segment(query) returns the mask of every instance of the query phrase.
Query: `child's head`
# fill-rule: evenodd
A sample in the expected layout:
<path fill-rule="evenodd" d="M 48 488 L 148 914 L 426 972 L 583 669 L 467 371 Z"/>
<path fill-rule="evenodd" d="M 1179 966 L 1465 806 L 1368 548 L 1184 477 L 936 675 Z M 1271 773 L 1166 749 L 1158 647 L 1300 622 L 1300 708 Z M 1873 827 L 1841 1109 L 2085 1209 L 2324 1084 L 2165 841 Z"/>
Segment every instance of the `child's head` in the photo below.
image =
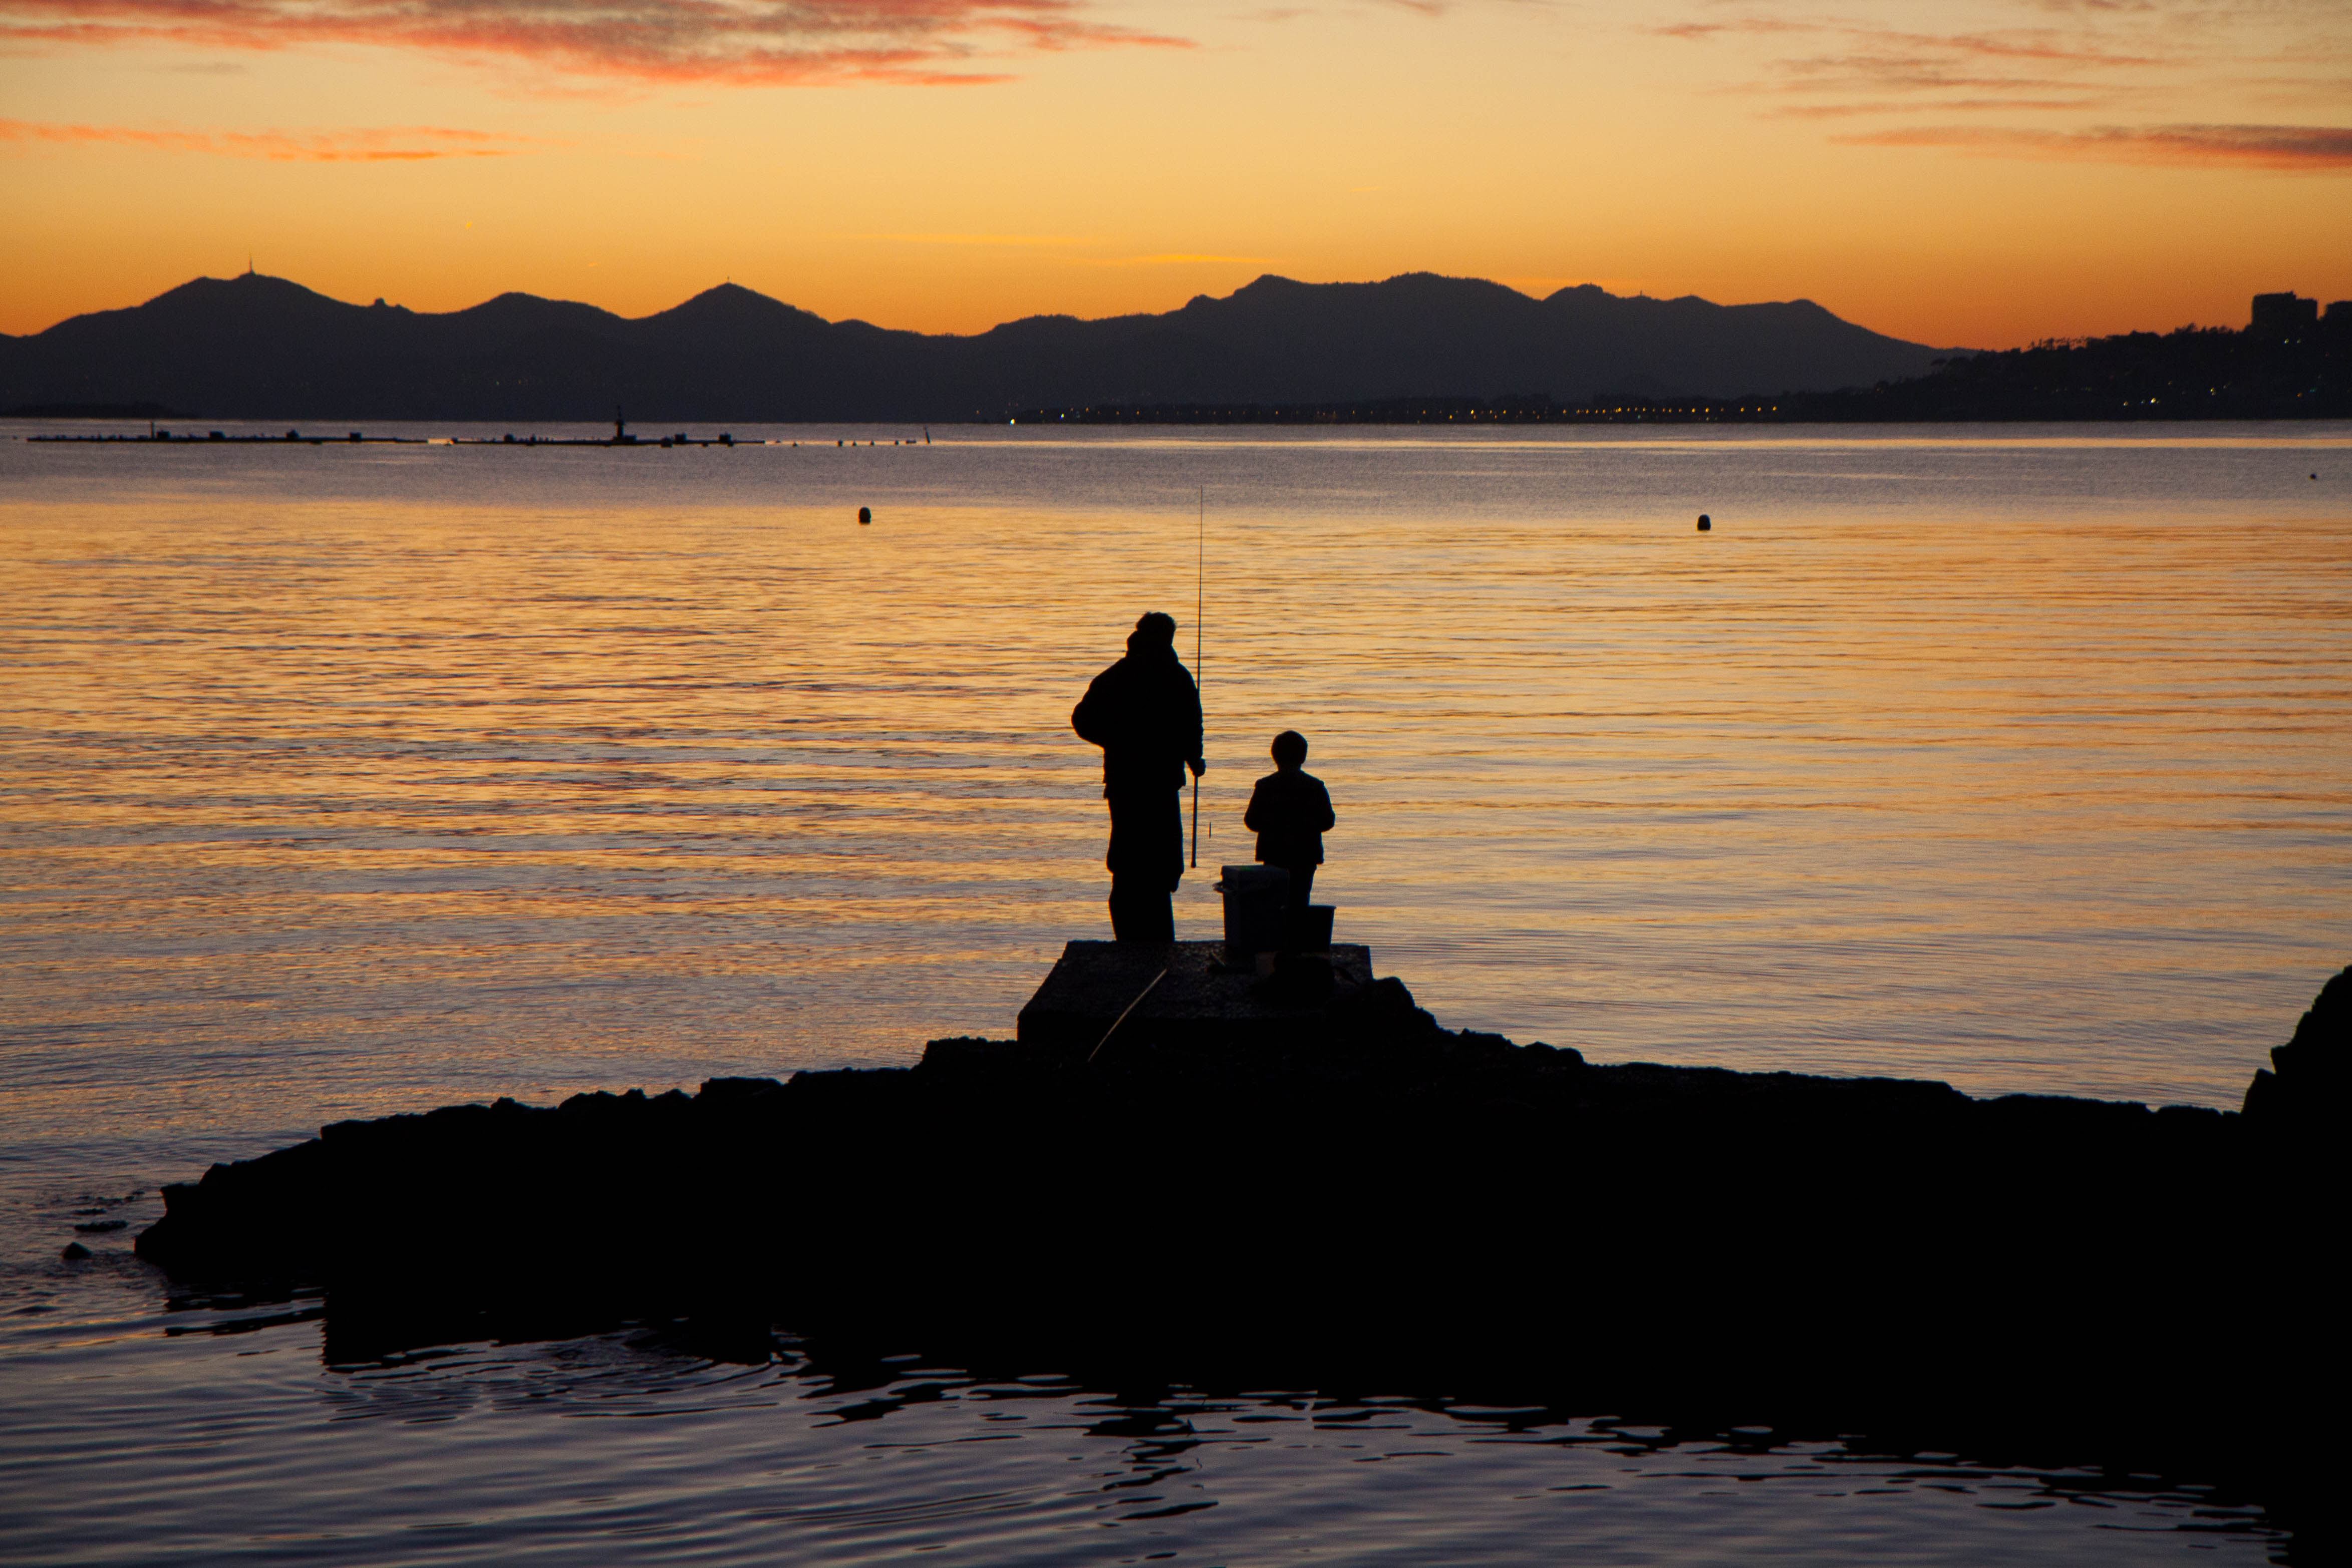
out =
<path fill-rule="evenodd" d="M 1278 768 L 1287 771 L 1301 768 L 1307 755 L 1308 746 L 1305 737 L 1296 731 L 1286 730 L 1274 737 L 1271 749 L 1272 757 Z"/>

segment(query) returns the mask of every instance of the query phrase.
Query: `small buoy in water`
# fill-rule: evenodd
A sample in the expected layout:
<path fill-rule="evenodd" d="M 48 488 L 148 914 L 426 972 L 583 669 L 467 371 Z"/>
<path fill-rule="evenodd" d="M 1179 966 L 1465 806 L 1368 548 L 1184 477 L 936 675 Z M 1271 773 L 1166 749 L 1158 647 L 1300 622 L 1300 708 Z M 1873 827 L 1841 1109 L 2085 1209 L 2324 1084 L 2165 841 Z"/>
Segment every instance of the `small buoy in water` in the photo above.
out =
<path fill-rule="evenodd" d="M 1696 531 L 1711 531 L 1711 519 L 1708 515 L 1701 514 L 1696 520 Z"/>
<path fill-rule="evenodd" d="M 858 511 L 857 520 L 860 525 L 869 525 L 872 519 L 870 507 L 861 507 Z"/>

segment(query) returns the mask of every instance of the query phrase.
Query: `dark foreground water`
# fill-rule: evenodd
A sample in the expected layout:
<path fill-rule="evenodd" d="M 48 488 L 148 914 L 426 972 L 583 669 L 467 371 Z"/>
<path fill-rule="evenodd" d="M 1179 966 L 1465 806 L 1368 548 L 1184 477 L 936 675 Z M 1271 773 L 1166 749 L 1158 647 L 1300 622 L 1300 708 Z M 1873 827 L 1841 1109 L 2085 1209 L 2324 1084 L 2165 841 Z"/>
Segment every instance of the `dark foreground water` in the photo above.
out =
<path fill-rule="evenodd" d="M 1303 1410 L 1296 1390 L 1152 1402 L 903 1365 L 855 1390 L 793 1362 L 745 1370 L 619 1336 L 329 1369 L 309 1322 L 219 1336 L 126 1255 L 162 1182 L 306 1135 L 323 1121 L 467 1101 L 910 1059 L 929 1036 L 1002 1032 L 1065 938 L 1101 934 L 1100 803 L 1067 707 L 1142 607 L 1189 612 L 1205 489 L 1211 741 L 1202 868 L 1178 897 L 1180 935 L 1214 934 L 1213 864 L 1246 857 L 1237 815 L 1276 728 L 1306 730 L 1342 818 L 1318 891 L 1440 1019 L 1625 1059 L 1944 1078 L 1979 1094 L 2024 1090 L 2226 1105 L 2352 945 L 2345 721 L 2352 705 L 2352 441 L 2333 427 L 1874 432 L 956 434 L 933 446 L 835 447 L 835 431 L 730 451 L 0 447 L 0 1554 L 30 1562 L 854 1559 L 924 1551 L 975 1561 L 1851 1562 L 2135 1562 L 2271 1551 L 2260 1511 L 2213 1504 L 2194 1479 L 1988 1469 L 1981 1458 L 1845 1453 L 1831 1434 L 1648 1434 L 1587 1410 L 1522 1429 L 1497 1413 L 1381 1403 Z M 1181 1213 L 1182 1151 L 1152 1154 L 1152 1177 Z"/>
<path fill-rule="evenodd" d="M 390 1365 L 322 1370 L 313 1326 L 286 1325 L 224 1335 L 225 1315 L 199 1311 L 13 1337 L 0 1456 L 13 1498 L 0 1552 L 24 1563 L 493 1563 L 671 1561 L 717 1564 L 925 1560 L 956 1563 L 1469 1563 L 2124 1564 L 2263 1562 L 2282 1541 L 2259 1512 L 2190 1479 L 1987 1463 L 1947 1453 L 1893 1454 L 1757 1427 L 1684 1433 L 1600 1416 L 1290 1392 L 1105 1394 L 1046 1375 L 982 1380 L 913 1360 L 829 1369 L 788 1355 L 766 1366 L 716 1364 L 638 1334 L 509 1347 L 460 1345 Z"/>

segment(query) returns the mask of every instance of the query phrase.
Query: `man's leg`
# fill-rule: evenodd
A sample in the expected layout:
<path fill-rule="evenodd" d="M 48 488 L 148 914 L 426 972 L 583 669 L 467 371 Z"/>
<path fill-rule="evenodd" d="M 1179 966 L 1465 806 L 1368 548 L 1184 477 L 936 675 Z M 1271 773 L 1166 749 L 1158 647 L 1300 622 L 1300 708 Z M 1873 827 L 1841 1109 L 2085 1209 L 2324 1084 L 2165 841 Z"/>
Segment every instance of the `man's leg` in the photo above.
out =
<path fill-rule="evenodd" d="M 1110 904 L 1115 940 L 1165 943 L 1174 941 L 1171 895 L 1183 870 L 1182 822 L 1178 792 L 1153 790 L 1110 798 L 1111 838 L 1108 860 L 1113 879 Z"/>
<path fill-rule="evenodd" d="M 1288 889 L 1288 907 L 1295 909 L 1304 909 L 1311 901 L 1312 886 L 1317 867 L 1311 863 L 1286 865 L 1290 879 Z"/>
<path fill-rule="evenodd" d="M 1169 943 L 1174 940 L 1171 894 L 1152 877 L 1115 875 L 1108 904 L 1116 941 Z"/>

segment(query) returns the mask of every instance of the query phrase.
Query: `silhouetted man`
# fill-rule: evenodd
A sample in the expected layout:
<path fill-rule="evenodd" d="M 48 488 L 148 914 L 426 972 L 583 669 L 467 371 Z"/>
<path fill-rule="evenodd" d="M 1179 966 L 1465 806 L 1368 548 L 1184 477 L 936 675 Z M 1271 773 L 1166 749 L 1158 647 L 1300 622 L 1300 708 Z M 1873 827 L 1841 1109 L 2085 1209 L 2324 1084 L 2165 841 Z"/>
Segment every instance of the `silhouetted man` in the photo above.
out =
<path fill-rule="evenodd" d="M 1173 942 L 1172 895 L 1185 866 L 1181 797 L 1188 767 L 1195 778 L 1204 772 L 1202 717 L 1196 684 L 1174 653 L 1175 621 L 1162 612 L 1143 614 L 1128 641 L 1128 654 L 1096 677 L 1071 716 L 1077 735 L 1104 749 L 1104 794 L 1112 821 L 1107 864 L 1113 876 L 1108 907 L 1117 940 Z"/>

